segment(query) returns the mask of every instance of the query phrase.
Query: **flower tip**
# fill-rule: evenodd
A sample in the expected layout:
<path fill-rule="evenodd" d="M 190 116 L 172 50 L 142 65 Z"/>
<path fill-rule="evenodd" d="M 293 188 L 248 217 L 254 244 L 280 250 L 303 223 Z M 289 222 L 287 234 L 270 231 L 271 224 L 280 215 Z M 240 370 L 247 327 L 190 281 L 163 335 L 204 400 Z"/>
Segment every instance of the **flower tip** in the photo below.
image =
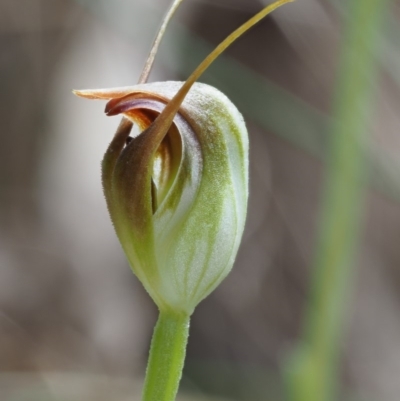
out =
<path fill-rule="evenodd" d="M 108 116 L 114 116 L 122 113 L 129 110 L 131 105 L 131 102 L 126 97 L 115 97 L 109 100 L 106 105 L 105 108 L 105 114 Z"/>
<path fill-rule="evenodd" d="M 106 88 L 98 89 L 75 90 L 71 91 L 76 95 L 84 98 L 91 99 L 108 100 L 123 97 L 133 92 L 135 87 L 118 87 L 116 88 L 112 88 L 104 89 Z"/>
<path fill-rule="evenodd" d="M 117 107 L 119 106 L 115 104 L 116 103 L 111 101 L 107 103 L 104 111 L 107 116 L 114 116 L 116 115 L 121 114 L 121 107 Z"/>
<path fill-rule="evenodd" d="M 104 112 L 108 116 L 113 116 L 117 114 L 119 113 L 113 113 L 113 112 L 115 108 L 114 109 L 114 105 L 112 101 L 111 103 L 110 101 L 106 104 Z"/>
<path fill-rule="evenodd" d="M 90 99 L 96 99 L 100 97 L 94 92 L 96 91 L 90 90 L 72 90 L 72 93 L 77 96 L 80 97 Z"/>
<path fill-rule="evenodd" d="M 108 117 L 115 116 L 119 114 L 120 114 L 120 113 L 114 110 L 113 109 L 109 111 L 106 108 L 105 113 Z"/>

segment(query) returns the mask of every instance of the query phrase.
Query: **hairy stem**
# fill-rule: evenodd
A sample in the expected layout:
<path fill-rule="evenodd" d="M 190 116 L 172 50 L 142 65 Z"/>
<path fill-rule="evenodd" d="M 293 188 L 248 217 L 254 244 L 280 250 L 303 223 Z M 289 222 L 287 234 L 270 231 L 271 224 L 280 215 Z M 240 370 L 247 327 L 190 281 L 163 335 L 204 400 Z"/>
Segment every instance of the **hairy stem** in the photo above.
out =
<path fill-rule="evenodd" d="M 169 311 L 161 311 L 153 334 L 143 393 L 142 401 L 174 401 L 177 393 L 184 363 L 188 338 L 190 316 L 179 314 Z"/>

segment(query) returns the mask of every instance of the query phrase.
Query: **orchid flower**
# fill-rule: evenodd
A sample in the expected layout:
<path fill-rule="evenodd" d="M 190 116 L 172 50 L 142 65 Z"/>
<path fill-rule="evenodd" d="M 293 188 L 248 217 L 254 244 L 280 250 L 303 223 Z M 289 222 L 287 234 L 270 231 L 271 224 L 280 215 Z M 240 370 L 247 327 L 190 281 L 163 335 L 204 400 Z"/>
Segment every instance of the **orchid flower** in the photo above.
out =
<path fill-rule="evenodd" d="M 154 333 L 143 397 L 145 401 L 171 401 L 175 399 L 184 360 L 190 316 L 199 302 L 212 292 L 226 276 L 232 268 L 242 236 L 246 217 L 248 190 L 248 134 L 241 114 L 228 98 L 215 88 L 195 81 L 224 50 L 247 30 L 276 8 L 293 0 L 280 0 L 267 7 L 230 35 L 203 61 L 186 82 L 167 82 L 145 83 L 151 66 L 147 63 L 139 85 L 120 88 L 73 91 L 76 95 L 90 99 L 108 100 L 105 111 L 108 116 L 123 114 L 124 119 L 106 151 L 102 165 L 103 186 L 108 208 L 115 230 L 134 273 L 142 283 L 160 310 L 160 317 Z M 164 31 L 167 22 L 181 0 L 174 1 L 160 32 Z M 136 124 L 140 131 L 139 135 L 131 135 L 132 124 Z M 154 47 L 150 59 L 155 56 Z"/>

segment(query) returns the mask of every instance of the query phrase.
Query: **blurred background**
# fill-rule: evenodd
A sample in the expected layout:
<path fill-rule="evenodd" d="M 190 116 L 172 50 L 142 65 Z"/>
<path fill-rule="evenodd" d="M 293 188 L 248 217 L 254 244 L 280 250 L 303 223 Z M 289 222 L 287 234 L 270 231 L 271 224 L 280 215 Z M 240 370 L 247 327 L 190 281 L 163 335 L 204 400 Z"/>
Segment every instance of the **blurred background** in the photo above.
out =
<path fill-rule="evenodd" d="M 139 400 L 151 334 L 158 313 L 129 268 L 108 218 L 100 181 L 100 161 L 120 119 L 103 115 L 104 103 L 75 98 L 70 90 L 131 85 L 136 82 L 169 0 L 0 0 L 0 400 Z M 347 21 L 345 0 L 300 0 L 275 12 L 232 46 L 201 79 L 225 92 L 245 115 L 250 135 L 250 195 L 248 219 L 241 249 L 232 273 L 214 293 L 201 303 L 193 316 L 187 358 L 182 385 L 182 400 L 285 401 L 283 374 L 285 363 L 301 336 L 318 233 L 326 157 L 330 150 L 332 107 L 343 27 Z M 367 401 L 399 401 L 400 390 L 400 164 L 398 155 L 400 151 L 400 2 L 393 1 L 385 20 L 376 56 L 379 68 L 368 131 L 365 189 L 362 196 L 360 238 L 354 252 L 356 265 L 345 306 L 345 318 L 338 351 L 340 400 Z M 150 81 L 183 80 L 215 45 L 234 29 L 267 4 L 267 0 L 186 0 L 171 23 L 160 49 Z"/>

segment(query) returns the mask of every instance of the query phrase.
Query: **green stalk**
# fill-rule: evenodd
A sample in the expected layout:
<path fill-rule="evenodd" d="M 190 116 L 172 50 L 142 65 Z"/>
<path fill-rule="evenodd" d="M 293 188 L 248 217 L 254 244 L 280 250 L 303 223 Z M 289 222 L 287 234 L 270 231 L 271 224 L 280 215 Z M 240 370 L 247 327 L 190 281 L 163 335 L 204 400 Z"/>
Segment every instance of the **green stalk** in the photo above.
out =
<path fill-rule="evenodd" d="M 153 334 L 143 393 L 142 401 L 174 401 L 177 393 L 184 363 L 188 338 L 190 317 L 186 315 L 182 315 L 169 311 L 161 311 Z"/>
<path fill-rule="evenodd" d="M 344 37 L 334 110 L 335 123 L 332 128 L 332 140 L 324 192 L 320 231 L 314 263 L 313 275 L 311 285 L 311 295 L 305 314 L 305 326 L 302 340 L 289 361 L 287 368 L 287 382 L 290 401 L 328 401 L 336 399 L 339 356 L 342 334 L 351 292 L 351 285 L 355 267 L 355 258 L 361 230 L 364 205 L 365 190 L 362 184 L 367 167 L 366 158 L 368 125 L 376 73 L 376 57 L 378 41 L 383 17 L 389 3 L 389 0 L 351 0 L 349 4 L 348 22 Z"/>

